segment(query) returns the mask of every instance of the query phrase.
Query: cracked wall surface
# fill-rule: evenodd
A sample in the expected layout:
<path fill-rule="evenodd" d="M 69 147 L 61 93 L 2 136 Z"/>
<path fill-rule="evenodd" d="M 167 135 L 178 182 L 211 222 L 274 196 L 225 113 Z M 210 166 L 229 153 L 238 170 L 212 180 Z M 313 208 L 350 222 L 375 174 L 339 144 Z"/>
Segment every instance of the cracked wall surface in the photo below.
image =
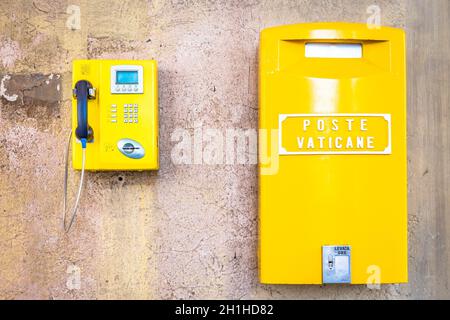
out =
<path fill-rule="evenodd" d="M 442 93 L 438 104 L 432 91 L 424 90 L 445 57 L 444 53 L 431 55 L 420 51 L 415 44 L 425 40 L 435 45 L 440 36 L 448 36 L 446 21 L 430 22 L 440 14 L 448 20 L 448 1 L 437 0 L 425 7 L 421 0 L 379 0 L 382 24 L 409 29 L 410 102 L 409 125 L 409 205 L 410 242 L 409 255 L 410 283 L 406 285 L 386 285 L 374 291 L 362 286 L 268 286 L 259 284 L 257 274 L 257 173 L 255 164 L 209 164 L 203 159 L 194 159 L 193 164 L 178 164 L 173 162 L 174 132 L 181 128 L 194 137 L 196 132 L 209 128 L 225 134 L 228 129 L 257 129 L 257 54 L 260 29 L 276 25 L 316 21 L 366 22 L 373 0 L 280 0 L 212 1 L 76 0 L 43 1 L 0 1 L 0 299 L 90 299 L 283 298 L 293 299 L 346 298 L 390 299 L 448 297 L 448 223 L 445 216 L 448 211 L 448 94 Z M 71 68 L 72 59 L 157 59 L 159 67 L 160 121 L 160 170 L 156 172 L 114 172 L 88 173 L 78 217 L 71 233 L 67 235 L 62 231 L 61 218 L 65 148 L 70 130 Z M 74 194 L 78 181 L 78 173 L 71 172 L 69 188 Z M 438 127 L 447 133 L 436 139 Z M 448 65 L 442 77 L 449 79 Z"/>

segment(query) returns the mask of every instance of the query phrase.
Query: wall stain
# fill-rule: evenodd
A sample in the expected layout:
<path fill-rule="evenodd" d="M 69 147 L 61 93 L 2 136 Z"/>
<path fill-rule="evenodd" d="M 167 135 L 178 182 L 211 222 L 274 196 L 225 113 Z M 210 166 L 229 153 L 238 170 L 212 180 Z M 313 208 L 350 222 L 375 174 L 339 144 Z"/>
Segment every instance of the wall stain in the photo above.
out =
<path fill-rule="evenodd" d="M 37 120 L 38 128 L 45 128 L 49 123 L 48 119 L 60 117 L 60 109 L 62 96 L 61 83 L 61 75 L 57 74 L 48 74 L 36 73 L 34 74 L 24 74 L 0 75 L 0 79 L 2 79 L 2 89 L 0 97 L 2 118 L 15 123 L 19 123 L 31 118 Z"/>

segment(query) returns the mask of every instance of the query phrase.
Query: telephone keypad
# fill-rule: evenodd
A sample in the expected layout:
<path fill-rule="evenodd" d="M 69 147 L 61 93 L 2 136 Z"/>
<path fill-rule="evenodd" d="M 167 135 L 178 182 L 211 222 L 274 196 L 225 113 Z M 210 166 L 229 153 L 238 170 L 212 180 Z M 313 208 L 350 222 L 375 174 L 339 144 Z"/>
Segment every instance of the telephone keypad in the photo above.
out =
<path fill-rule="evenodd" d="M 123 113 L 124 123 L 138 123 L 138 104 L 124 104 L 123 107 Z"/>

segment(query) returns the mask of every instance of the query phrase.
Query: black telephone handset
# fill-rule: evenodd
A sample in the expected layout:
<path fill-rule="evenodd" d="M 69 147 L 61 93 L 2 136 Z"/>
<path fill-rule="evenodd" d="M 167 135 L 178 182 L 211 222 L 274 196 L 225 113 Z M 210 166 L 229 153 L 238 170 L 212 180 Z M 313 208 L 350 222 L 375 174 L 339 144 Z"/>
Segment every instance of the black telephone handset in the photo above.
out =
<path fill-rule="evenodd" d="M 80 140 L 82 149 L 82 164 L 80 182 L 74 207 L 72 209 L 72 214 L 70 220 L 66 224 L 67 204 L 67 188 L 68 170 L 69 148 L 67 148 L 64 181 L 64 197 L 63 220 L 63 226 L 66 233 L 69 231 L 75 219 L 83 185 L 86 157 L 86 149 L 87 143 L 93 141 L 93 130 L 88 123 L 88 99 L 95 99 L 95 89 L 89 81 L 85 80 L 79 80 L 76 84 L 72 94 L 77 101 L 77 127 L 75 131 L 76 138 Z M 69 140 L 70 142 L 72 139 L 72 131 Z"/>
<path fill-rule="evenodd" d="M 75 98 L 77 101 L 77 127 L 75 131 L 75 135 L 79 140 L 86 139 L 87 143 L 93 141 L 93 129 L 89 126 L 88 121 L 88 106 L 87 99 L 95 99 L 95 90 L 90 82 L 86 80 L 81 80 L 76 83 L 75 88 L 73 93 Z"/>

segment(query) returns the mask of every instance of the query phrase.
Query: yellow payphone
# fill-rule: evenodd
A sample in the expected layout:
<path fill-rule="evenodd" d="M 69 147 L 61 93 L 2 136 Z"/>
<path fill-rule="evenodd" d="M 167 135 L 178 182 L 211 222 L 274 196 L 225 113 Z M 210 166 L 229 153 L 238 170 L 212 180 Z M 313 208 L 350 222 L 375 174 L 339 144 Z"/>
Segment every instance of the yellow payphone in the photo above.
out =
<path fill-rule="evenodd" d="M 270 132 L 260 142 L 260 157 L 273 161 L 260 164 L 260 189 L 259 200 L 260 212 L 259 261 L 261 282 L 273 284 L 310 284 L 341 283 L 362 284 L 407 282 L 407 191 L 405 38 L 403 30 L 385 27 L 371 29 L 364 24 L 336 23 L 314 23 L 272 27 L 261 32 L 259 78 L 260 130 Z"/>
<path fill-rule="evenodd" d="M 64 213 L 64 228 L 68 231 L 75 217 L 81 192 L 84 175 L 84 170 L 157 170 L 159 165 L 158 160 L 158 118 L 157 65 L 155 60 L 76 60 L 73 65 L 72 132 L 71 136 L 72 150 L 72 160 L 74 169 L 81 170 L 81 179 L 76 202 L 72 212 L 72 217 L 67 227 L 66 223 L 67 167 L 68 159 L 66 158 Z"/>

